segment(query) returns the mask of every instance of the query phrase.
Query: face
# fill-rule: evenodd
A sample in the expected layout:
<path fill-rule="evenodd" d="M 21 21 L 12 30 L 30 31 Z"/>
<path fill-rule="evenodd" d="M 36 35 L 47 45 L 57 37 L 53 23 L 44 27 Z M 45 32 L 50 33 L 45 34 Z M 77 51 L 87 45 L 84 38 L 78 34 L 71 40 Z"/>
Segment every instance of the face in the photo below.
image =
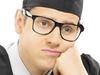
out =
<path fill-rule="evenodd" d="M 52 68 L 53 68 L 54 65 L 56 60 L 61 54 L 62 53 L 66 51 L 67 51 L 67 49 L 74 45 L 74 42 L 69 42 L 62 39 L 60 35 L 60 31 L 58 27 L 55 28 L 50 34 L 46 35 L 42 35 L 38 34 L 32 30 L 33 21 L 32 18 L 28 17 L 25 20 L 25 17 L 21 12 L 19 9 L 16 14 L 16 31 L 19 35 L 20 36 L 19 41 L 19 50 L 20 56 L 23 62 L 26 66 L 28 68 L 31 70 L 35 67 L 35 69 L 40 70 L 48 70 Z M 32 15 L 42 16 L 52 19 L 57 22 L 62 23 L 72 23 L 77 24 L 79 19 L 78 16 L 77 16 L 73 14 L 59 11 L 54 9 L 42 7 L 36 7 L 32 9 L 31 12 Z"/>

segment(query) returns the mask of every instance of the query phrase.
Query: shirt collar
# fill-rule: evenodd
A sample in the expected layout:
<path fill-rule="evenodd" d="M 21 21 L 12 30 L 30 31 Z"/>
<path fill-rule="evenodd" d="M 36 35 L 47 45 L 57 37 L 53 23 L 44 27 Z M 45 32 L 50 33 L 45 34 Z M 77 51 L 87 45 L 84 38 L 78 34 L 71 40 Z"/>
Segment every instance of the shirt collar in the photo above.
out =
<path fill-rule="evenodd" d="M 12 69 L 14 75 L 31 75 L 28 70 L 27 70 L 25 66 L 22 62 L 19 56 L 17 44 L 17 42 L 12 44 L 8 47 L 7 52 L 9 56 Z"/>

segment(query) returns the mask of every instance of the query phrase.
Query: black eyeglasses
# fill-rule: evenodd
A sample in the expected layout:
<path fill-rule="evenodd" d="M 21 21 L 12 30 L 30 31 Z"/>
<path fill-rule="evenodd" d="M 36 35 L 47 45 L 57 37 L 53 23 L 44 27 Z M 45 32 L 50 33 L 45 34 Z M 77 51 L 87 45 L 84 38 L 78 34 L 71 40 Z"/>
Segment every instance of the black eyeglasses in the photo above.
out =
<path fill-rule="evenodd" d="M 59 27 L 60 31 L 61 38 L 67 41 L 72 42 L 73 42 L 78 39 L 78 38 L 82 31 L 83 33 L 84 29 L 83 24 L 82 26 L 79 22 L 78 25 L 76 25 L 72 23 L 59 23 L 51 19 L 46 17 L 33 15 L 28 11 L 25 10 L 24 13 L 25 11 L 25 15 L 31 18 L 32 18 L 33 21 L 32 30 L 37 33 L 41 35 L 47 35 L 51 33 L 56 27 Z"/>

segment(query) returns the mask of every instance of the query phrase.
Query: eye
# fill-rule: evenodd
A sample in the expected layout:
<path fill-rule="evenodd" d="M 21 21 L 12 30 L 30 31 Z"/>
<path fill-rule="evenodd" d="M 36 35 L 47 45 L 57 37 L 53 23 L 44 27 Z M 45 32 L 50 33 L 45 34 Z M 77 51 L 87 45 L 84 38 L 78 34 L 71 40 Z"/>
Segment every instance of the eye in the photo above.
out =
<path fill-rule="evenodd" d="M 71 34 L 75 32 L 76 26 L 72 25 L 64 25 L 62 28 L 62 32 L 65 34 Z"/>
<path fill-rule="evenodd" d="M 49 27 L 49 25 L 50 25 L 48 21 L 44 20 L 41 20 L 40 23 L 41 27 Z"/>
<path fill-rule="evenodd" d="M 73 30 L 74 29 L 70 26 L 64 26 L 63 28 L 65 32 L 72 32 Z"/>
<path fill-rule="evenodd" d="M 36 19 L 35 22 L 36 26 L 40 28 L 46 28 L 44 29 L 51 28 L 53 24 L 52 21 L 45 18 L 42 18 L 40 17 Z"/>

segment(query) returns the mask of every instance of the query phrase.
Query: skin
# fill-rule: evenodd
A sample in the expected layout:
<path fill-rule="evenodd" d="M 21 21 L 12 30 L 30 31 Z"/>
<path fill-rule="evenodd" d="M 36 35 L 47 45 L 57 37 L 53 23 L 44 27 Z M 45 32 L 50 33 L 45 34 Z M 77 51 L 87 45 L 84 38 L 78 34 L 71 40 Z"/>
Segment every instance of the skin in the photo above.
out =
<path fill-rule="evenodd" d="M 18 46 L 19 50 L 19 54 L 22 61 L 28 70 L 32 75 L 44 75 L 48 70 L 53 69 L 53 71 L 55 75 L 59 75 L 60 72 L 60 75 L 87 75 L 86 70 L 85 70 L 80 58 L 80 56 L 77 50 L 77 49 L 74 48 L 75 42 L 69 42 L 62 39 L 60 35 L 59 28 L 57 27 L 49 34 L 44 36 L 36 33 L 32 30 L 32 26 L 33 22 L 31 18 L 27 17 L 26 21 L 25 18 L 26 17 L 22 14 L 21 10 L 18 9 L 16 13 L 15 20 L 15 27 L 16 31 L 19 35 L 19 44 Z M 52 19 L 56 21 L 56 22 L 63 23 L 70 22 L 76 24 L 77 24 L 79 20 L 78 16 L 75 15 L 70 13 L 64 12 L 57 10 L 49 8 L 43 7 L 36 7 L 31 10 L 31 12 L 34 16 L 35 15 L 47 17 Z M 40 51 L 45 48 L 61 51 L 59 52 L 61 52 L 60 56 L 50 56 L 45 53 L 46 52 Z M 72 72 L 73 69 L 73 74 Z M 75 60 L 75 64 L 74 62 Z M 65 67 L 66 66 L 68 67 Z"/>

